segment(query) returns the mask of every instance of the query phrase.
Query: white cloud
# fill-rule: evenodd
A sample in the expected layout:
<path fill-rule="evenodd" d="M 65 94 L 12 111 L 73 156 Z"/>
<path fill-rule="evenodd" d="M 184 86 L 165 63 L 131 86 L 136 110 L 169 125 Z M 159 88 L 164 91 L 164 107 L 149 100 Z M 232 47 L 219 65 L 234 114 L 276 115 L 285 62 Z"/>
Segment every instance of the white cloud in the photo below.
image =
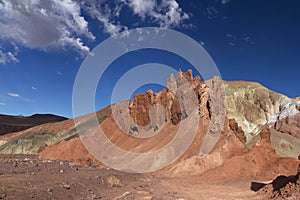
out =
<path fill-rule="evenodd" d="M 89 17 L 96 19 L 104 32 L 113 35 L 128 30 L 128 25 L 121 24 L 122 18 L 121 14 L 123 9 L 130 9 L 139 18 L 144 21 L 168 28 L 180 26 L 184 26 L 183 20 L 189 19 L 190 15 L 184 12 L 176 0 L 117 0 L 113 1 L 103 0 L 86 0 L 84 1 L 75 0 L 0 0 L 0 42 L 10 43 L 15 49 L 0 50 L 0 65 L 9 62 L 19 63 L 17 46 L 22 46 L 26 48 L 47 51 L 50 49 L 64 49 L 71 48 L 82 55 L 90 54 L 90 49 L 85 40 L 95 40 L 95 36 L 88 28 L 89 24 L 82 14 L 82 10 Z"/>
<path fill-rule="evenodd" d="M 152 15 L 156 13 L 154 13 L 155 5 L 155 0 L 146 0 L 148 1 L 140 0 L 122 0 L 122 2 L 126 4 L 131 8 L 132 8 L 133 12 L 138 15 L 143 19 L 147 16 L 145 15 Z"/>
<path fill-rule="evenodd" d="M 1 64 L 5 64 L 8 60 L 7 56 L 4 52 L 3 53 L 1 49 L 0 52 L 0 62 Z"/>
<path fill-rule="evenodd" d="M 8 93 L 9 96 L 14 97 L 19 97 L 21 96 L 17 93 Z"/>
<path fill-rule="evenodd" d="M 91 39 L 95 39 L 93 35 L 88 29 L 88 23 L 81 15 L 80 6 L 75 2 L 71 0 L 16 0 L 12 1 L 8 0 L 2 0 L 0 3 L 0 13 L 1 17 L 0 22 L 0 39 L 5 40 L 11 40 L 28 48 L 46 50 L 52 47 L 73 47 L 77 51 L 81 53 L 86 53 L 90 49 L 80 41 L 79 36 L 84 36 Z M 17 61 L 16 57 L 11 53 L 7 55 L 12 60 Z M 79 37 L 74 37 L 75 35 Z"/>
<path fill-rule="evenodd" d="M 124 4 L 130 7 L 133 11 L 133 13 L 137 15 L 143 19 L 144 20 L 147 16 L 162 27 L 170 28 L 171 27 L 180 26 L 182 22 L 186 19 L 189 19 L 189 15 L 182 10 L 176 0 L 164 0 L 160 1 L 154 0 L 150 0 L 146 1 L 142 0 L 121 0 Z"/>
<path fill-rule="evenodd" d="M 38 89 L 36 87 L 32 86 L 31 89 L 37 91 Z"/>
<path fill-rule="evenodd" d="M 207 7 L 203 10 L 203 14 L 209 18 L 209 19 L 213 19 L 217 18 L 218 14 L 218 10 L 213 6 L 209 6 Z"/>
<path fill-rule="evenodd" d="M 6 104 L 2 102 L 0 102 L 0 106 L 5 106 Z"/>
<path fill-rule="evenodd" d="M 85 10 L 92 18 L 96 19 L 100 22 L 103 27 L 104 32 L 114 35 L 118 33 L 123 30 L 127 29 L 127 27 L 122 25 L 118 22 L 116 22 L 111 18 L 118 17 L 119 17 L 122 6 L 117 4 L 114 10 L 110 9 L 108 5 L 104 3 L 104 1 L 99 3 L 99 2 L 92 0 L 88 0 L 81 3 L 81 8 Z"/>
<path fill-rule="evenodd" d="M 20 62 L 19 61 L 16 57 L 17 54 L 15 54 L 9 51 L 7 52 L 3 52 L 0 48 L 0 64 L 5 64 L 11 62 L 16 63 Z"/>
<path fill-rule="evenodd" d="M 29 99 L 24 97 L 17 93 L 8 93 L 9 96 L 15 98 L 19 99 L 20 100 L 28 102 L 32 102 L 33 101 Z"/>
<path fill-rule="evenodd" d="M 7 54 L 10 60 L 15 63 L 18 63 L 19 61 L 12 52 L 9 51 Z"/>

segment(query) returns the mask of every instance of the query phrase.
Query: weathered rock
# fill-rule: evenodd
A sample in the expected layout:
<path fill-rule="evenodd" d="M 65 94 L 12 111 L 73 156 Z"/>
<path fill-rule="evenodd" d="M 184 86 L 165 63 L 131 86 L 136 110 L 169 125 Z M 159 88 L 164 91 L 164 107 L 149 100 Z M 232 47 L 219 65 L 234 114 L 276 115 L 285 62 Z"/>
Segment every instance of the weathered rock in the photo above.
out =
<path fill-rule="evenodd" d="M 259 142 L 264 142 L 268 144 L 269 146 L 271 142 L 270 139 L 271 134 L 269 129 L 268 128 L 264 128 L 260 133 L 261 141 Z"/>
<path fill-rule="evenodd" d="M 300 138 L 300 111 L 299 113 L 289 116 L 286 117 L 282 119 L 278 119 L 273 127 L 277 130 L 281 132 L 287 133 L 294 136 L 294 137 L 299 138 Z"/>
<path fill-rule="evenodd" d="M 258 191 L 257 195 L 260 196 L 265 199 L 299 199 L 300 197 L 300 166 L 299 164 L 299 169 L 297 174 L 296 175 L 286 176 L 279 176 L 270 183 L 268 184 L 252 182 L 251 190 Z"/>
<path fill-rule="evenodd" d="M 237 122 L 233 119 L 229 119 L 229 126 L 232 131 L 236 133 L 236 135 L 240 141 L 244 144 L 245 144 L 246 140 L 245 134 L 244 133 L 241 127 L 238 126 Z"/>
<path fill-rule="evenodd" d="M 209 122 L 208 132 L 204 139 L 202 146 L 200 147 L 199 154 L 201 156 L 205 156 L 210 152 L 217 142 L 221 133 L 223 130 L 225 123 L 226 116 L 225 97 L 225 92 L 223 82 L 219 77 L 214 77 L 214 78 L 207 81 L 206 82 L 206 83 L 210 90 L 209 100 L 205 103 L 203 104 L 207 106 L 203 108 L 200 107 L 200 111 L 201 113 L 201 109 L 205 109 L 209 112 L 210 124 Z"/>
<path fill-rule="evenodd" d="M 160 129 L 164 123 L 169 122 L 177 124 L 182 120 L 186 118 L 195 110 L 199 109 L 199 101 L 198 97 L 200 84 L 200 77 L 193 78 L 191 69 L 184 73 L 180 69 L 176 78 L 171 74 L 167 84 L 168 88 L 156 93 L 149 89 L 145 94 L 139 94 L 134 96 L 134 100 L 131 102 L 124 101 L 113 106 L 113 116 L 118 125 L 124 132 L 141 137 L 147 137 Z"/>
<path fill-rule="evenodd" d="M 176 92 L 177 87 L 177 83 L 175 78 L 173 74 L 171 74 L 167 82 L 167 88 L 174 93 Z"/>
<path fill-rule="evenodd" d="M 200 116 L 201 118 L 205 118 L 206 120 L 210 119 L 211 116 L 210 115 L 211 104 L 210 99 L 210 90 L 208 86 L 204 83 L 201 83 L 199 90 L 200 98 L 199 102 L 200 106 Z"/>
<path fill-rule="evenodd" d="M 206 173 L 204 176 L 208 178 L 219 180 L 257 180 L 266 181 L 271 180 L 275 178 L 279 175 L 290 176 L 297 173 L 298 169 L 299 161 L 294 158 L 284 158 L 279 156 L 272 147 L 269 140 L 270 134 L 270 129 L 265 129 L 260 132 L 262 139 L 255 144 L 251 149 L 246 149 L 243 151 L 237 152 L 230 157 L 224 160 L 224 163 L 220 166 Z"/>
<path fill-rule="evenodd" d="M 226 101 L 228 116 L 231 120 L 233 117 L 236 121 L 242 128 L 246 136 L 248 142 L 261 131 L 261 127 L 267 124 L 271 126 L 277 125 L 277 130 L 280 130 L 280 126 L 282 132 L 286 132 L 294 135 L 298 135 L 298 127 L 295 122 L 298 121 L 298 117 L 294 117 L 295 114 L 296 116 L 299 112 L 296 101 L 285 96 L 274 92 L 264 87 L 258 83 L 242 81 L 224 81 L 226 89 Z M 293 121 L 295 121 L 288 125 L 283 119 L 287 118 L 287 117 Z M 287 129 L 291 130 L 289 133 Z M 283 128 L 287 126 L 289 128 Z"/>
<path fill-rule="evenodd" d="M 300 110 L 300 98 L 299 100 L 296 104 L 296 108 L 299 112 Z"/>

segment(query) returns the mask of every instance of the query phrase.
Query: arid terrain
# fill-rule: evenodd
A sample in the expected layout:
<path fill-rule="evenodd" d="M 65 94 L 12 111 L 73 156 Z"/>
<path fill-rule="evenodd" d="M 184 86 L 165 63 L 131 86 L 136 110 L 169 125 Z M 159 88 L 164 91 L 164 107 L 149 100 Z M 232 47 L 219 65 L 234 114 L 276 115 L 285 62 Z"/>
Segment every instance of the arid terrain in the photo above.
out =
<path fill-rule="evenodd" d="M 1 156 L 0 198 L 5 199 L 125 199 L 180 199 L 215 198 L 220 199 L 251 198 L 255 198 L 255 192 L 250 191 L 250 183 L 246 181 L 234 182 L 209 182 L 192 177 L 188 179 L 176 179 L 164 176 L 157 176 L 154 174 L 130 174 L 105 168 L 98 168 L 94 166 L 85 167 L 75 166 L 70 166 L 70 163 L 65 161 L 43 161 L 33 156 Z"/>
<path fill-rule="evenodd" d="M 300 102 L 269 90 L 258 83 L 239 81 L 221 81 L 218 77 L 202 82 L 199 77 L 193 77 L 191 70 L 185 72 L 179 71 L 176 79 L 172 74 L 167 82 L 168 88 L 156 93 L 149 89 L 145 94 L 136 94 L 133 100 L 128 100 L 87 115 L 62 121 L 38 125 L 18 132 L 11 132 L 0 136 L 0 198 L 5 199 L 150 199 L 191 199 L 299 199 L 299 192 L 300 116 Z M 133 164 L 139 164 L 139 158 L 124 161 L 124 170 L 115 170 L 96 159 L 105 151 L 112 153 L 110 148 L 105 149 L 107 143 L 102 143 L 102 138 L 108 138 L 113 144 L 126 151 L 143 154 L 161 149 L 176 138 L 182 124 L 186 127 L 183 132 L 187 135 L 195 127 L 195 135 L 187 149 L 173 162 L 166 166 L 153 172 L 139 173 L 127 173 Z M 149 162 L 140 162 L 140 168 L 158 166 L 162 161 L 153 159 Z M 166 156 L 164 161 L 182 150 L 174 147 Z M 98 121 L 97 127 L 93 123 L 93 115 Z M 154 105 L 160 105 L 166 112 L 161 112 L 160 108 Z M 149 137 L 137 137 L 149 134 L 154 134 Z M 100 128 L 106 134 L 100 135 Z"/>

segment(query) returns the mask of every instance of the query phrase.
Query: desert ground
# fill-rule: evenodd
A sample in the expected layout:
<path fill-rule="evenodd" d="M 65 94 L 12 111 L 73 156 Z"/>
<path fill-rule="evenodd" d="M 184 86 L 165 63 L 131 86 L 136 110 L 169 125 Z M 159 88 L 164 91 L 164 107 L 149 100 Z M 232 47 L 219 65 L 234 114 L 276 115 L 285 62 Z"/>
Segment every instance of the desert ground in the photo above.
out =
<path fill-rule="evenodd" d="M 260 199 L 255 192 L 250 190 L 251 181 L 231 181 L 217 182 L 206 180 L 196 177 L 192 177 L 185 179 L 165 177 L 161 175 L 149 174 L 132 174 L 118 171 L 107 168 L 99 168 L 96 166 L 87 166 L 89 167 L 74 166 L 67 161 L 48 161 L 42 160 L 34 155 L 0 155 L 0 198 L 3 199 L 118 199 L 122 200 L 129 199 L 156 199 L 167 200 L 176 199 L 180 200 L 205 199 Z"/>

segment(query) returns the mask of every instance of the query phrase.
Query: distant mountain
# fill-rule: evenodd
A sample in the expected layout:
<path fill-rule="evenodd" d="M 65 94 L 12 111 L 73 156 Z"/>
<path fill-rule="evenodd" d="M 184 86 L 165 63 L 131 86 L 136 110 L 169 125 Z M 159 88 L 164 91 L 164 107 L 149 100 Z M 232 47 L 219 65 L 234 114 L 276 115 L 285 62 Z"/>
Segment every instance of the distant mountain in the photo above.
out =
<path fill-rule="evenodd" d="M 59 122 L 67 119 L 67 118 L 50 114 L 35 114 L 31 116 L 28 117 L 20 116 L 0 115 L 0 135 L 4 135 L 8 133 L 20 131 L 30 128 L 37 125 L 48 123 Z"/>

